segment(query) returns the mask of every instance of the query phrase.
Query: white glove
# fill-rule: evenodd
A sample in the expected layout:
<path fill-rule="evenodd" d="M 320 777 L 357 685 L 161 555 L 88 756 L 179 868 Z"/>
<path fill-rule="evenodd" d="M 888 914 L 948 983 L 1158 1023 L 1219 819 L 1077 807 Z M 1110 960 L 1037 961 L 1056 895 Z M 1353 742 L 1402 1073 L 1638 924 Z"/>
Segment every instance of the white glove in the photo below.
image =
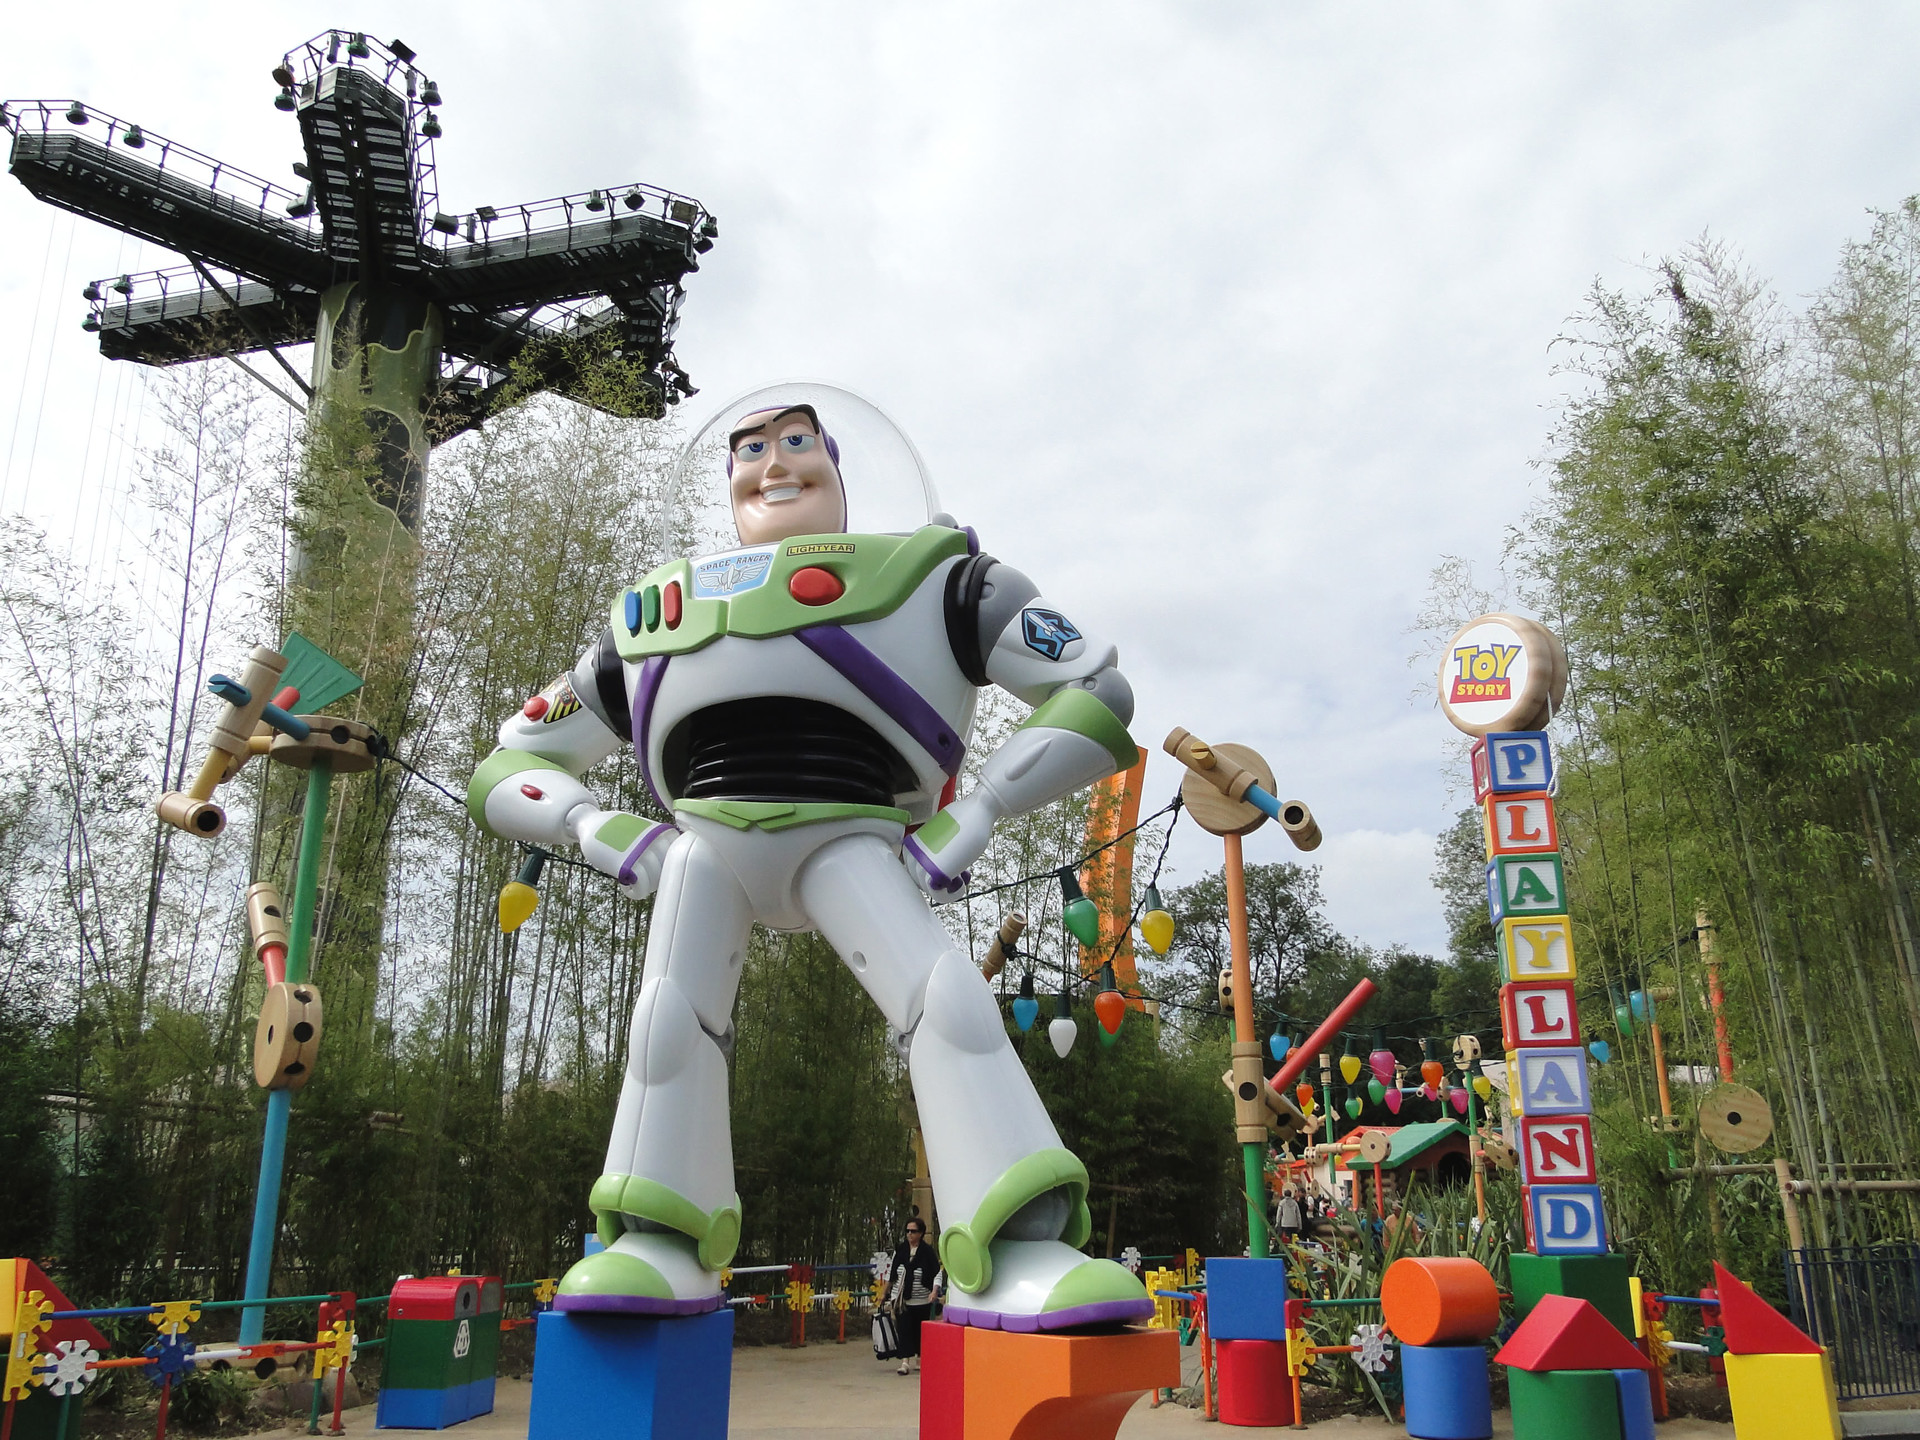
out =
<path fill-rule="evenodd" d="M 957 799 L 917 831 L 903 839 L 902 856 L 911 875 L 936 906 L 962 898 L 971 879 L 969 867 L 984 853 L 998 817 L 994 807 L 977 790 Z"/>
<path fill-rule="evenodd" d="M 596 869 L 617 879 L 621 894 L 636 902 L 650 896 L 658 886 L 667 853 L 679 831 L 669 823 L 655 823 L 621 812 L 582 807 L 568 814 L 567 823 L 581 849 L 583 859 Z M 600 837 L 610 826 L 626 843 L 612 844 Z M 633 835 L 632 821 L 644 827 Z"/>

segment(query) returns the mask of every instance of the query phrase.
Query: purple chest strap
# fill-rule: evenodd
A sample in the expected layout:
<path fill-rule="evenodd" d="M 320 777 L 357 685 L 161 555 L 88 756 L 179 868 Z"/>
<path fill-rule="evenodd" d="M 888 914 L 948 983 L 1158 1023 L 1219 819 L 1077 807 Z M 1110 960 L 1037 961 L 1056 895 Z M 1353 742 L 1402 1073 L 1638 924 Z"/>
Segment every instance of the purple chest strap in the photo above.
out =
<path fill-rule="evenodd" d="M 838 672 L 901 727 L 938 762 L 949 777 L 959 774 L 966 749 L 954 726 L 881 658 L 839 626 L 823 625 L 794 631 L 795 637 Z"/>

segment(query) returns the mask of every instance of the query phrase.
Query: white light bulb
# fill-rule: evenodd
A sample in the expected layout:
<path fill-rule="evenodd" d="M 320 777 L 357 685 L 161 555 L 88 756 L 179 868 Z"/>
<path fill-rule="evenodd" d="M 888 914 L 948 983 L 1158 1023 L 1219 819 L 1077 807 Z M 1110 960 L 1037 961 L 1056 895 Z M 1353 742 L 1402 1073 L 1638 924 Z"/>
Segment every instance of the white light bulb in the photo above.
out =
<path fill-rule="evenodd" d="M 1058 1017 L 1051 1021 L 1049 1027 L 1049 1037 L 1058 1056 L 1064 1059 L 1068 1056 L 1074 1045 L 1077 1035 L 1077 1022 L 1069 1017 Z"/>

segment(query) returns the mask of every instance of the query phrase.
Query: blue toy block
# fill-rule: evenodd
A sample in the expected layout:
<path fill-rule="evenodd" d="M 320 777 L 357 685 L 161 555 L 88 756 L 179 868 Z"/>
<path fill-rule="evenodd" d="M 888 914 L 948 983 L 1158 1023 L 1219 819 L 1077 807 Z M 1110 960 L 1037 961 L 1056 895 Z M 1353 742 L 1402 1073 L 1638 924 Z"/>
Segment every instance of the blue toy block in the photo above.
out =
<path fill-rule="evenodd" d="M 1608 1254 L 1605 1220 L 1600 1189 L 1595 1185 L 1535 1185 L 1525 1187 L 1525 1202 L 1530 1228 L 1531 1249 L 1538 1255 Z"/>
<path fill-rule="evenodd" d="M 1548 791 L 1554 774 L 1551 747 L 1545 731 L 1491 732 L 1485 737 L 1489 764 L 1489 788 L 1492 793 L 1509 793 L 1521 791 Z"/>
<path fill-rule="evenodd" d="M 1586 1115 L 1592 1112 L 1587 1053 L 1578 1046 L 1523 1049 L 1514 1052 L 1512 1062 L 1520 1088 L 1516 1109 L 1527 1118 Z"/>
<path fill-rule="evenodd" d="M 1286 1260 L 1276 1259 L 1216 1257 L 1207 1259 L 1207 1315 L 1209 1335 L 1216 1340 L 1285 1340 L 1285 1302 L 1289 1297 Z"/>
<path fill-rule="evenodd" d="M 1652 1405 L 1651 1384 L 1648 1372 L 1640 1369 L 1614 1370 L 1619 1392 L 1623 1440 L 1656 1440 L 1655 1421 Z"/>
<path fill-rule="evenodd" d="M 700 1315 L 672 1317 L 553 1311 L 540 1314 L 536 1323 L 535 1364 L 527 1440 L 725 1440 L 728 1426 L 734 1316 L 728 1308 Z"/>
<path fill-rule="evenodd" d="M 1403 1344 L 1400 1351 L 1406 1431 L 1417 1440 L 1490 1440 L 1493 1432 L 1488 1355 L 1483 1345 L 1425 1346 Z"/>

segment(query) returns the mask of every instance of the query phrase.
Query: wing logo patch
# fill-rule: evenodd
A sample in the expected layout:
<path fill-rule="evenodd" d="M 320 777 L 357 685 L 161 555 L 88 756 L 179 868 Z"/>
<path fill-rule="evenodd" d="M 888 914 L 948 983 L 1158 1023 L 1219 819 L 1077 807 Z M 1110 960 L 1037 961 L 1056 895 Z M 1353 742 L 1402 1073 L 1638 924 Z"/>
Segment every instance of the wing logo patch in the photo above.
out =
<path fill-rule="evenodd" d="M 697 563 L 692 569 L 692 588 L 696 598 L 721 598 L 757 588 L 765 583 L 771 571 L 774 551 L 770 549 L 738 552 Z"/>
<path fill-rule="evenodd" d="M 1056 611 L 1039 608 L 1027 608 L 1022 613 L 1023 634 L 1026 646 L 1051 661 L 1058 661 L 1071 643 L 1082 638 L 1081 633 L 1072 623 Z"/>

